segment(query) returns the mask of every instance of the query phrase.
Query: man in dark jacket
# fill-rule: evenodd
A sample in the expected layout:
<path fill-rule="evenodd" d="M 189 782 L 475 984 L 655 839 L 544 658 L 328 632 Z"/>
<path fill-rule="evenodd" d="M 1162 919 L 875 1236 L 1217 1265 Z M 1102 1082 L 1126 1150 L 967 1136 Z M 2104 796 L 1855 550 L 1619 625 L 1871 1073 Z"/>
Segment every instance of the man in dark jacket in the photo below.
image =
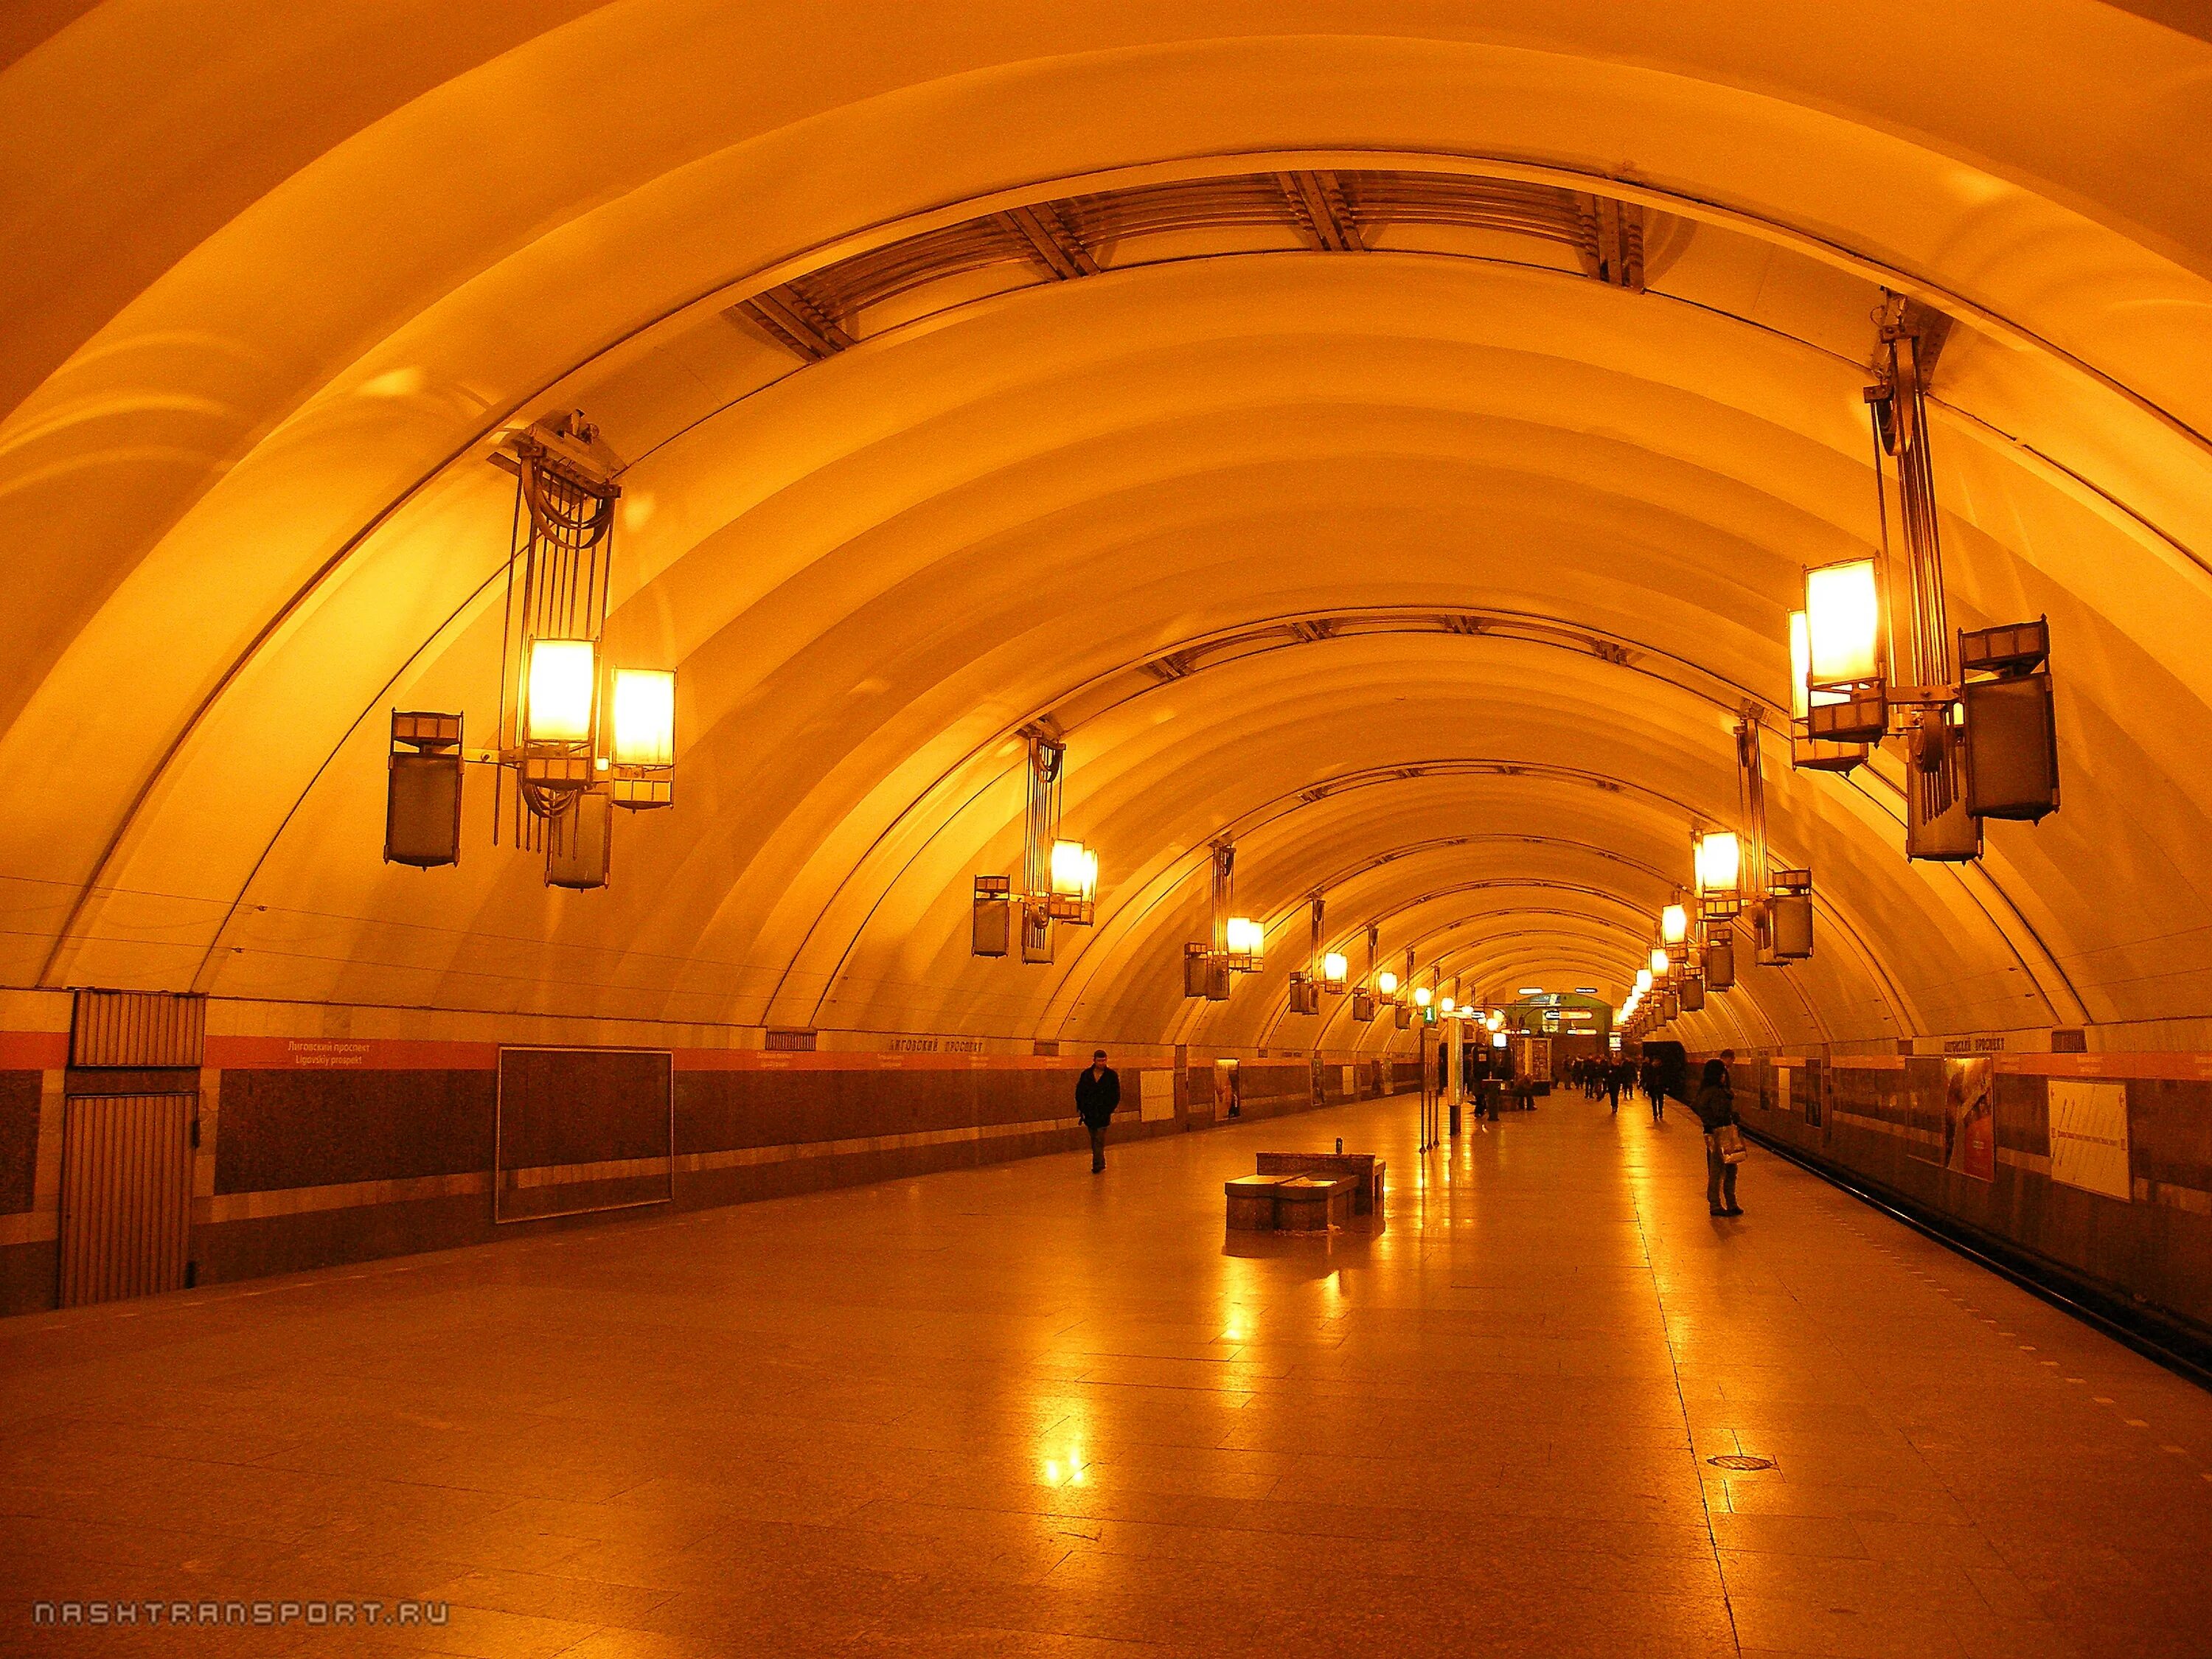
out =
<path fill-rule="evenodd" d="M 1107 1128 L 1121 1099 L 1118 1074 L 1108 1066 L 1105 1050 L 1095 1051 L 1091 1066 L 1079 1075 L 1076 1085 L 1077 1112 L 1088 1130 L 1092 1152 L 1094 1173 L 1105 1169 L 1105 1139 Z"/>

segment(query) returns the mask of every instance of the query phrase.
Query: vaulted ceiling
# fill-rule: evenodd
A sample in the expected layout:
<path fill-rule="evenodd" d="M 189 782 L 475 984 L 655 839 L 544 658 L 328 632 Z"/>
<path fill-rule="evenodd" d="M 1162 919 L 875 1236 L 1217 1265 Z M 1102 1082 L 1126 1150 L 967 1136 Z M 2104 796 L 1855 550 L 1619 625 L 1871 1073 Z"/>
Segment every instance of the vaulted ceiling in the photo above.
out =
<path fill-rule="evenodd" d="M 1806 565 L 1869 549 L 1878 533 L 1863 386 L 1886 289 L 1953 319 L 1933 385 L 1934 449 L 1954 623 L 2051 618 L 2064 807 L 2040 826 L 1995 824 L 1978 866 L 1907 864 L 1895 756 L 1843 778 L 1767 767 L 1774 852 L 1817 875 L 1818 951 L 1685 1018 L 1686 1036 L 1789 1042 L 2104 1022 L 2136 1030 L 2212 1013 L 2212 44 L 2193 9 L 2052 0 L 1781 8 L 1754 3 L 911 6 L 703 3 L 171 7 L 112 1 L 19 6 L 0 24 L 1 309 L 0 981 L 191 988 L 222 995 L 664 1019 L 1243 1043 L 1312 1035 L 1285 1013 L 1288 948 L 1218 1007 L 1182 1000 L 1182 945 L 1204 930 L 1207 843 L 1236 837 L 1240 899 L 1301 956 L 1310 893 L 1358 963 L 1365 928 L 1473 992 L 1594 983 L 1617 1001 L 1698 828 L 1735 817 L 1735 720 L 1787 705 L 1785 623 Z M 625 461 L 610 654 L 678 670 L 678 805 L 621 823 L 610 888 L 568 894 L 492 834 L 491 792 L 473 780 L 462 864 L 426 873 L 380 862 L 386 710 L 495 711 L 513 481 L 487 461 L 504 434 L 564 409 L 585 410 Z M 1018 861 L 1024 726 L 1067 739 L 1066 823 L 1102 854 L 1100 920 L 1042 968 L 968 956 L 969 878 Z"/>

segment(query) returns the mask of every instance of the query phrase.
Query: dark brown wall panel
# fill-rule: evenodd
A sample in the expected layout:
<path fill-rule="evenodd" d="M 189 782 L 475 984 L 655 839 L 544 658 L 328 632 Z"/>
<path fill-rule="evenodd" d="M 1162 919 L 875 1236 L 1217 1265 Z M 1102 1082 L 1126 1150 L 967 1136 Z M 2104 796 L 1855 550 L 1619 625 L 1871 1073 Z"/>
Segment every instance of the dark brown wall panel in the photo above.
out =
<path fill-rule="evenodd" d="M 0 1247 L 0 1316 L 50 1310 L 58 1306 L 58 1248 L 56 1241 L 49 1240 Z"/>
<path fill-rule="evenodd" d="M 0 1214 L 26 1212 L 33 1206 L 42 1074 L 35 1071 L 0 1071 Z"/>
<path fill-rule="evenodd" d="M 1900 1130 L 1941 1071 L 1942 1060 L 1913 1056 L 1901 1069 L 1832 1066 L 1826 1125 L 1808 1125 L 1802 1114 L 1802 1079 L 1793 1086 L 1793 1111 L 1779 1114 L 1740 1071 L 1737 1097 L 1748 1126 L 1870 1185 L 1874 1189 L 1958 1227 L 1971 1239 L 2018 1251 L 2112 1303 L 2163 1316 L 2205 1340 L 2212 1340 L 2212 1216 L 2162 1202 L 2123 1202 L 2063 1185 L 2009 1158 L 2048 1156 L 2047 1082 L 2041 1077 L 1999 1073 L 1996 1079 L 1998 1167 L 1988 1183 L 1913 1156 Z M 2136 1176 L 2207 1191 L 2207 1141 L 2212 1139 L 2212 1085 L 2187 1079 L 2129 1079 L 2131 1159 Z M 1837 1108 L 1878 1121 L 1885 1128 L 1836 1121 Z"/>
<path fill-rule="evenodd" d="M 500 1168 L 509 1170 L 666 1157 L 670 1152 L 670 1055 L 664 1052 L 514 1048 L 500 1054 L 499 1109 Z"/>
<path fill-rule="evenodd" d="M 491 1168 L 496 1077 L 489 1071 L 365 1071 L 225 1070 L 221 1079 L 215 1191 L 225 1194 L 464 1173 Z"/>
<path fill-rule="evenodd" d="M 2212 1085 L 2189 1080 L 2137 1079 L 2129 1083 L 2129 1115 L 2133 1174 L 2145 1180 L 2212 1191 Z"/>
<path fill-rule="evenodd" d="M 710 1071 L 680 1073 L 677 1079 L 677 1149 L 685 1153 L 849 1139 L 1036 1121 L 1073 1120 L 1074 1070 L 932 1070 L 906 1071 Z M 1124 1110 L 1133 1116 L 1138 1085 L 1134 1072 L 1124 1074 Z"/>

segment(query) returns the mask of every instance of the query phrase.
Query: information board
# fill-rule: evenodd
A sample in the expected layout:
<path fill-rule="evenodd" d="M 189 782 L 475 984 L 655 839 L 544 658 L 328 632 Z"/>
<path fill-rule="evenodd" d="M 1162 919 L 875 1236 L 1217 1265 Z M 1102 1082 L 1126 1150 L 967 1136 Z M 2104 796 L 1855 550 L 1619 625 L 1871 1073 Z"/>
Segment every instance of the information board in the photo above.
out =
<path fill-rule="evenodd" d="M 2125 1201 L 2132 1199 L 2125 1083 L 2053 1079 L 2047 1082 L 2051 1176 L 2055 1181 Z"/>

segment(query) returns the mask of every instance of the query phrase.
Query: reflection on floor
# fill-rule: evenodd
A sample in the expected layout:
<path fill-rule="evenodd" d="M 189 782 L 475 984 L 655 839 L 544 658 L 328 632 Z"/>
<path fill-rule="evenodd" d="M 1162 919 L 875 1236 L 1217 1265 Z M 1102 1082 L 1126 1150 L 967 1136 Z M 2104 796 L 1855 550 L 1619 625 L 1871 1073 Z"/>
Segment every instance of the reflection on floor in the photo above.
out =
<path fill-rule="evenodd" d="M 1742 1221 L 1709 1218 L 1695 1126 L 1571 1097 L 1420 1158 L 1405 1098 L 1121 1148 L 1096 1178 L 1084 1154 L 15 1322 L 0 1328 L 2 1650 L 552 1654 L 1247 1655 L 2008 1655 L 2212 1652 L 2212 1399 L 1777 1161 L 1755 1152 L 1744 1171 Z M 1332 1145 L 1389 1158 L 1390 1212 L 1380 1233 L 1224 1241 L 1220 1183 L 1261 1149 Z M 410 1598 L 447 1601 L 444 1626 L 121 1633 L 33 1629 L 32 1600 Z M 1732 1472 L 1711 1460 L 1739 1453 L 1776 1467 Z"/>

